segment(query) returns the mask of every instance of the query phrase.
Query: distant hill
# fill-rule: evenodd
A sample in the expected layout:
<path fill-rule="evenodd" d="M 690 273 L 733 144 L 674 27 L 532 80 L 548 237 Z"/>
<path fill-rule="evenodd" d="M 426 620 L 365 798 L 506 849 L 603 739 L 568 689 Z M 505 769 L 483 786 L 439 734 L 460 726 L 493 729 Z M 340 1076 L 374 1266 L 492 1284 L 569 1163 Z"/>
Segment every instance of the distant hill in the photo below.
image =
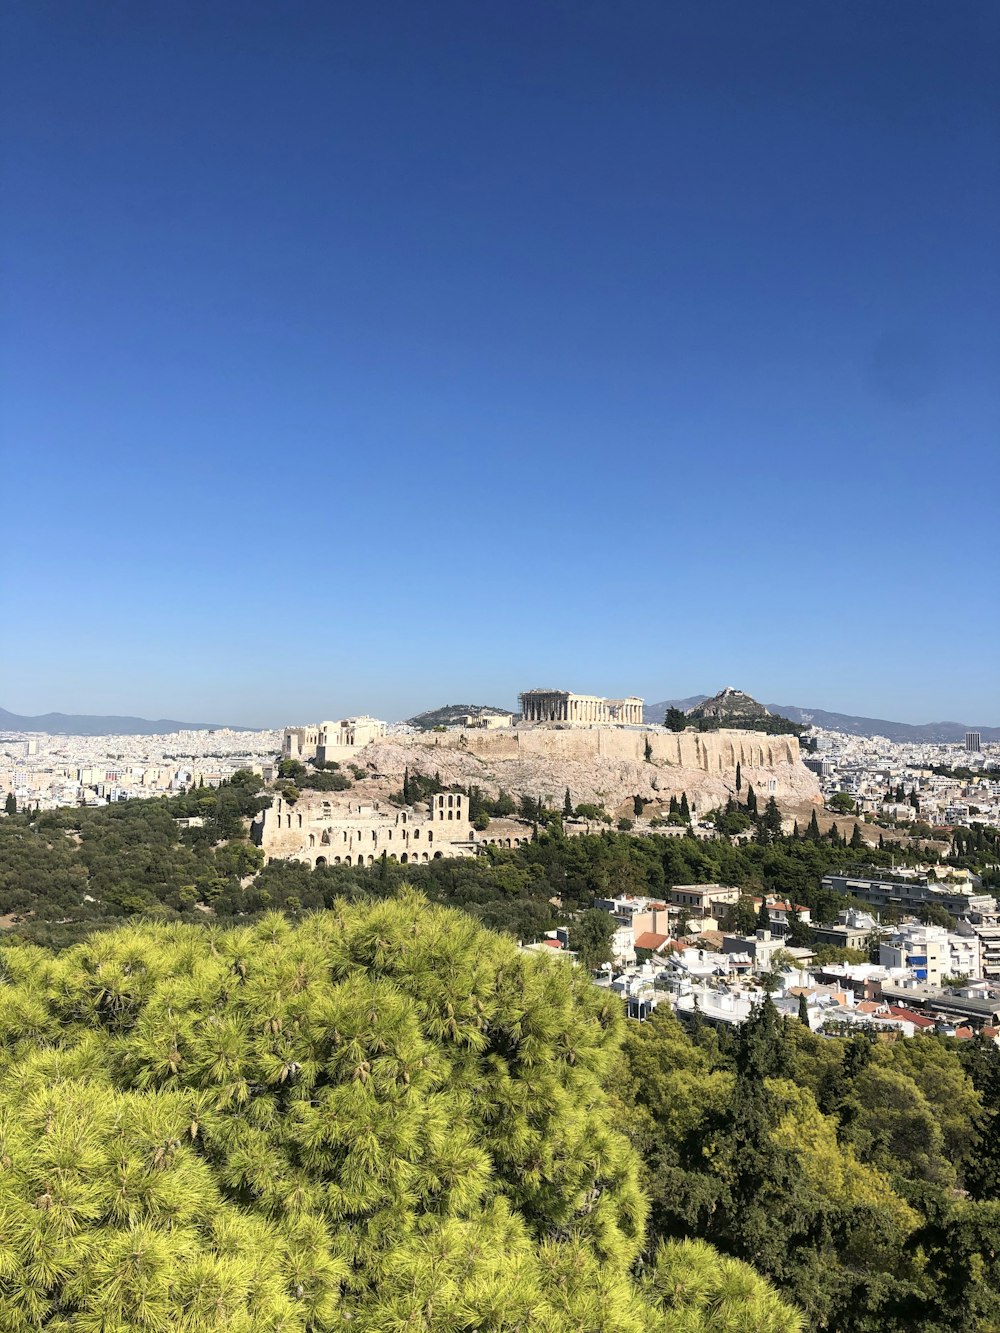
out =
<path fill-rule="evenodd" d="M 95 736 L 104 735 L 155 735 L 184 730 L 214 730 L 225 729 L 224 724 L 200 722 L 186 722 L 169 719 L 151 720 L 127 716 L 71 715 L 55 712 L 34 716 L 18 715 L 0 708 L 0 730 L 22 732 L 39 732 L 57 735 Z M 249 731 L 253 728 L 230 726 L 230 730 Z"/>
<path fill-rule="evenodd" d="M 907 724 L 881 719 L 850 715 L 821 709 L 807 709 L 796 706 L 771 703 L 765 706 L 769 712 L 786 717 L 795 722 L 859 736 L 883 736 L 896 742 L 927 743 L 962 743 L 967 731 L 980 731 L 983 742 L 1000 741 L 1000 728 L 954 722 L 935 722 L 924 724 Z M 677 707 L 687 711 L 703 703 L 709 696 L 697 695 L 686 699 L 666 700 L 644 706 L 644 720 L 651 723 L 662 723 L 668 707 Z"/>
<path fill-rule="evenodd" d="M 686 698 L 665 700 L 658 703 L 644 705 L 643 712 L 644 721 L 651 723 L 663 723 L 667 710 L 672 707 L 678 708 L 685 712 L 705 701 L 710 696 L 703 694 L 699 694 Z"/>
<path fill-rule="evenodd" d="M 510 710 L 482 705 L 459 704 L 445 706 L 420 713 L 406 720 L 408 724 L 420 730 L 429 730 L 437 726 L 448 726 L 457 725 L 460 719 L 470 715 L 512 716 Z"/>
<path fill-rule="evenodd" d="M 804 709 L 793 706 L 768 705 L 794 720 L 826 729 L 861 736 L 882 736 L 897 742 L 926 743 L 963 743 L 966 731 L 980 731 L 983 742 L 1000 741 L 1000 728 L 946 721 L 923 724 L 908 724 L 873 718 L 861 717 L 818 709 Z"/>
<path fill-rule="evenodd" d="M 686 711 L 688 722 L 701 730 L 740 729 L 760 731 L 769 734 L 799 734 L 803 729 L 803 725 L 771 711 L 744 691 L 730 687 L 726 687 L 715 695 L 702 701 Z"/>

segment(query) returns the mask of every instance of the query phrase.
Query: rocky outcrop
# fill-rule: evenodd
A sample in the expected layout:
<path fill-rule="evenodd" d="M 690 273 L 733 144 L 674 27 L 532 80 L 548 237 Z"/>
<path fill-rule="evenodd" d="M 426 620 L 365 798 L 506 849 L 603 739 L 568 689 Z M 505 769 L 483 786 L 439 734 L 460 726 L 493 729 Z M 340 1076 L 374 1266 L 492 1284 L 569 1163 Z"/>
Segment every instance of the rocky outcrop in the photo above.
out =
<path fill-rule="evenodd" d="M 567 786 L 574 804 L 601 804 L 611 813 L 631 813 L 635 795 L 650 803 L 647 816 L 685 792 L 695 811 L 707 812 L 736 794 L 736 764 L 740 764 L 743 798 L 752 783 L 760 804 L 773 794 L 784 814 L 799 815 L 822 803 L 816 776 L 802 765 L 797 738 L 746 731 L 658 733 L 609 727 L 555 729 L 518 727 L 497 732 L 465 730 L 380 740 L 359 751 L 356 762 L 368 768 L 372 776 L 361 784 L 371 795 L 385 796 L 400 788 L 405 769 L 430 775 L 438 772 L 445 786 L 477 784 L 490 796 L 502 788 L 514 795 L 540 796 L 552 804 L 561 804 Z"/>

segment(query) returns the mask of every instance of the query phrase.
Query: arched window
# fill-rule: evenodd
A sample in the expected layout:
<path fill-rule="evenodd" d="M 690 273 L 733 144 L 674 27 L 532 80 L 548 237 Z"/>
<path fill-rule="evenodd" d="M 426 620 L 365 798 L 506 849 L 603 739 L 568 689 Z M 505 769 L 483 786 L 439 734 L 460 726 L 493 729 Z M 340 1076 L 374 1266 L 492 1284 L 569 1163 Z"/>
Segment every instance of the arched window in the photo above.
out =
<path fill-rule="evenodd" d="M 308 837 L 308 846 L 311 848 L 315 847 L 315 834 L 310 833 Z"/>

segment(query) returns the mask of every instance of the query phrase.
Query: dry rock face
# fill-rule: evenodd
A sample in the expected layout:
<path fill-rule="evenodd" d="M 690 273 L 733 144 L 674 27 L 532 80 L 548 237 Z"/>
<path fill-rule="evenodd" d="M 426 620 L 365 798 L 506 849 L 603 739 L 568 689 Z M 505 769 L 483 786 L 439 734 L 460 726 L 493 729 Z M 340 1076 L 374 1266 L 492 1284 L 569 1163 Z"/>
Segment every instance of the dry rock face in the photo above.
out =
<path fill-rule="evenodd" d="M 661 733 L 606 727 L 554 729 L 538 727 L 491 732 L 475 730 L 434 733 L 374 742 L 359 752 L 356 761 L 373 773 L 362 785 L 371 796 L 385 796 L 401 787 L 404 769 L 428 775 L 439 773 L 444 786 L 476 784 L 492 797 L 502 788 L 514 796 L 541 796 L 549 805 L 561 805 L 567 786 L 574 804 L 603 805 L 610 814 L 631 814 L 635 795 L 653 803 L 645 812 L 648 817 L 685 792 L 693 809 L 702 814 L 736 796 L 736 764 L 741 766 L 743 800 L 751 783 L 761 806 L 773 794 L 783 814 L 797 816 L 823 804 L 816 776 L 801 763 L 797 738 L 744 731 Z"/>

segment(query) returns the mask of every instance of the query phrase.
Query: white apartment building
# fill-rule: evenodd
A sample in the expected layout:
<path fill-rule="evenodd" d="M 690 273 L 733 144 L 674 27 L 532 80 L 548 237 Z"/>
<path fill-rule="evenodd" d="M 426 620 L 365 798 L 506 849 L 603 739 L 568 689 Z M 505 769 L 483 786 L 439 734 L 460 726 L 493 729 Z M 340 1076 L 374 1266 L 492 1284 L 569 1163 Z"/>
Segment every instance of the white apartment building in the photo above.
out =
<path fill-rule="evenodd" d="M 898 928 L 889 939 L 880 944 L 880 964 L 885 967 L 906 969 L 917 981 L 932 986 L 940 986 L 946 977 L 964 976 L 976 978 L 982 976 L 982 950 L 979 938 L 976 934 L 966 935 L 950 932 L 943 927 L 906 923 Z"/>

